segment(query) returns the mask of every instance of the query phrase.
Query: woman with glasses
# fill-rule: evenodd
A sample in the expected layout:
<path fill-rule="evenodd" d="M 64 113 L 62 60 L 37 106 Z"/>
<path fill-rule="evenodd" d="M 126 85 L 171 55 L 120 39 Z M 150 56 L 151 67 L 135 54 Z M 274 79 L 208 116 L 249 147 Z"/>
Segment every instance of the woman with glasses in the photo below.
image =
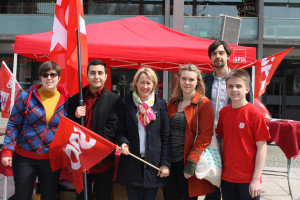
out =
<path fill-rule="evenodd" d="M 55 62 L 49 61 L 40 65 L 38 72 L 41 84 L 32 86 L 31 88 L 21 93 L 14 105 L 7 125 L 2 153 L 2 163 L 6 166 L 12 166 L 13 170 L 15 186 L 15 200 L 31 200 L 35 182 L 38 175 L 41 193 L 41 198 L 47 200 L 52 200 L 57 199 L 57 194 L 59 175 L 59 171 L 52 172 L 49 160 L 49 147 L 53 139 L 59 123 L 60 117 L 67 114 L 67 103 L 68 95 L 64 88 L 56 86 L 60 79 L 61 69 Z"/>

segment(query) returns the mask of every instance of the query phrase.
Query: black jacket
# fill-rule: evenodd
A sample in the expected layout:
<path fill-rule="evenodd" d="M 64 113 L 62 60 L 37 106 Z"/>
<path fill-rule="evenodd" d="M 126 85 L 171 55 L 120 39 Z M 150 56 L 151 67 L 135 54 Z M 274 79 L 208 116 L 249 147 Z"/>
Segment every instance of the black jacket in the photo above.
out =
<path fill-rule="evenodd" d="M 213 73 L 209 73 L 207 74 L 203 77 L 203 78 L 205 85 L 206 90 L 205 95 L 205 96 L 211 100 L 212 94 L 212 88 L 214 80 L 214 78 Z M 253 104 L 254 100 L 253 99 L 253 93 L 251 83 L 250 85 L 250 90 L 246 95 L 246 97 L 247 101 Z M 228 102 L 229 105 L 231 103 L 231 99 L 229 97 Z"/>
<path fill-rule="evenodd" d="M 120 104 L 120 97 L 116 94 L 109 91 L 103 88 L 102 95 L 98 96 L 96 101 L 93 107 L 93 131 L 104 138 L 114 143 L 115 143 L 115 137 L 117 129 L 118 118 L 117 117 L 118 108 Z M 79 105 L 79 95 L 78 93 L 70 98 L 68 110 L 68 117 L 72 120 L 80 124 L 80 119 L 75 116 L 76 109 Z M 110 160 L 115 159 L 114 152 L 108 156 L 103 160 L 99 163 L 103 163 Z M 83 98 L 87 90 L 87 86 L 83 88 Z"/>
<path fill-rule="evenodd" d="M 156 115 L 156 120 L 150 122 L 146 127 L 146 141 L 145 160 L 158 168 L 163 165 L 170 167 L 170 156 L 171 158 L 170 144 L 169 121 L 167 107 L 165 101 L 156 96 L 155 97 L 155 102 L 152 108 Z M 158 171 L 155 169 L 145 164 L 129 155 L 128 156 L 121 154 L 118 170 L 117 182 L 123 185 L 148 188 L 155 188 L 168 184 L 168 178 L 161 178 L 157 175 Z M 138 121 L 136 115 L 137 109 L 132 98 L 132 93 L 126 97 L 120 107 L 119 116 L 119 121 L 117 137 L 118 143 L 120 145 L 124 143 L 129 144 L 129 149 L 132 154 L 140 156 L 140 151 L 138 127 Z"/>

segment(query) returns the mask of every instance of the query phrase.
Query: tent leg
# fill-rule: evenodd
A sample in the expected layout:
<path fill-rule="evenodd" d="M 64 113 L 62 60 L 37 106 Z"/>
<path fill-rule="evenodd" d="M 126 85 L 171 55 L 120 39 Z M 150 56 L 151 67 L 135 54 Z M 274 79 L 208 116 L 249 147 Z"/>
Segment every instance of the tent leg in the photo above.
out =
<path fill-rule="evenodd" d="M 7 200 L 7 176 L 4 176 L 4 181 L 3 194 L 3 200 Z"/>

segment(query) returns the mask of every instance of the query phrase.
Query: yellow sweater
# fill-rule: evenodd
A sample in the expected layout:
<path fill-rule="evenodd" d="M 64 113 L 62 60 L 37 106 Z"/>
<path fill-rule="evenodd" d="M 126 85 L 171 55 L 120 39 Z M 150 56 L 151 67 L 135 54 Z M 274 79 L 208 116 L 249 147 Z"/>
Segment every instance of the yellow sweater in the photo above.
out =
<path fill-rule="evenodd" d="M 41 98 L 42 103 L 45 109 L 46 117 L 47 122 L 49 122 L 53 115 L 55 111 L 55 109 L 60 98 L 60 92 L 57 91 L 57 89 L 51 92 L 46 91 L 43 87 L 40 87 L 38 90 L 38 92 Z"/>

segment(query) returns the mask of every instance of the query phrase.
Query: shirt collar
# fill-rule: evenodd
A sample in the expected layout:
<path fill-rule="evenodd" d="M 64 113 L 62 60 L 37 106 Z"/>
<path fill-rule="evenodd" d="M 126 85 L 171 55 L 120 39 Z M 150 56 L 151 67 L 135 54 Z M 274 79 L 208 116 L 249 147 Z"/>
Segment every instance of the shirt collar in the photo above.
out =
<path fill-rule="evenodd" d="M 96 92 L 95 93 L 95 94 L 91 92 L 90 88 L 88 86 L 86 92 L 86 97 L 89 96 L 93 96 L 93 95 L 97 96 L 97 97 L 101 95 L 104 87 L 103 87 L 99 90 Z"/>
<path fill-rule="evenodd" d="M 224 77 L 217 77 L 216 75 L 216 71 L 213 71 L 213 77 L 216 79 L 222 79 L 226 77 L 227 75 L 231 70 L 230 67 L 227 73 L 226 73 Z"/>

